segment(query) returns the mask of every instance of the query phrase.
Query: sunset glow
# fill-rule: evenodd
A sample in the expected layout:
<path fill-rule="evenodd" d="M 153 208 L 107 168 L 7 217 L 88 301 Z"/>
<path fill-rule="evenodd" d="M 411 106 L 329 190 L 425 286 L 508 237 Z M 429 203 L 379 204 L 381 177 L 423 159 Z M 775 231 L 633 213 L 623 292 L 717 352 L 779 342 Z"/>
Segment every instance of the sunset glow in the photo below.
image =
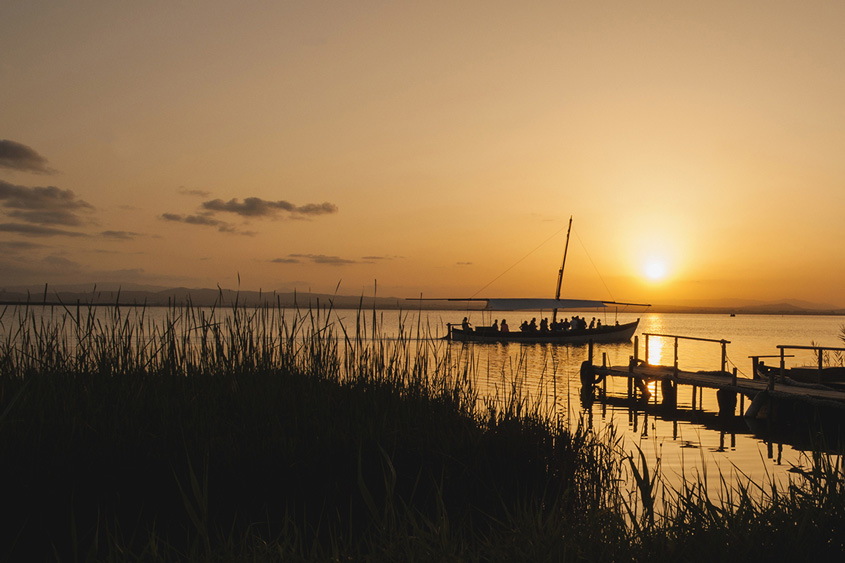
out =
<path fill-rule="evenodd" d="M 667 273 L 667 268 L 665 263 L 659 259 L 654 259 L 645 264 L 644 272 L 647 278 L 653 281 L 659 281 L 666 277 Z"/>
<path fill-rule="evenodd" d="M 63 3 L 17 2 L 3 9 L 0 35 L 0 290 L 61 285 L 232 288 L 355 294 L 378 292 L 384 296 L 464 296 L 550 297 L 553 293 L 569 216 L 575 217 L 564 282 L 565 296 L 669 303 L 683 300 L 792 299 L 845 306 L 845 265 L 835 241 L 845 240 L 845 159 L 844 74 L 840 71 L 845 52 L 845 3 L 785 3 L 774 11 L 767 2 L 659 3 L 648 8 L 637 3 L 513 3 L 249 2 L 240 7 L 216 0 L 203 3 Z"/>

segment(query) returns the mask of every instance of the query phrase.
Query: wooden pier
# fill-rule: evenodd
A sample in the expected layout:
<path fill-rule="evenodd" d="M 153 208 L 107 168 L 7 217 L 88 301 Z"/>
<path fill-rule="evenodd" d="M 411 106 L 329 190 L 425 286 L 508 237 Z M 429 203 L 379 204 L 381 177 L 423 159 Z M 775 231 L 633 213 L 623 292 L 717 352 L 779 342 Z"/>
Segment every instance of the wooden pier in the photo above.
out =
<path fill-rule="evenodd" d="M 738 397 L 740 404 L 740 411 L 744 416 L 752 418 L 775 418 L 777 412 L 791 410 L 783 407 L 801 407 L 820 408 L 833 411 L 845 421 L 845 391 L 816 384 L 799 384 L 784 376 L 788 374 L 784 361 L 786 349 L 813 349 L 821 358 L 825 350 L 845 351 L 841 348 L 797 346 L 778 346 L 781 353 L 777 356 L 753 356 L 753 370 L 757 369 L 760 358 L 769 357 L 780 357 L 780 371 L 772 370 L 768 379 L 755 379 L 737 376 L 737 369 L 726 371 L 726 347 L 730 341 L 662 334 L 645 333 L 645 353 L 648 360 L 649 337 L 674 338 L 674 365 L 652 365 L 639 358 L 639 337 L 634 337 L 634 349 L 628 366 L 609 367 L 604 354 L 601 366 L 593 365 L 593 354 L 591 345 L 589 360 L 583 363 L 581 369 L 581 380 L 586 390 L 605 383 L 607 377 L 622 377 L 627 379 L 628 398 L 633 402 L 641 401 L 650 402 L 651 394 L 647 386 L 651 382 L 659 382 L 660 386 L 655 386 L 655 402 L 658 387 L 663 406 L 677 408 L 677 391 L 680 385 L 692 386 L 692 406 L 701 408 L 701 396 L 706 388 L 716 390 L 720 414 L 735 415 Z M 685 371 L 678 367 L 678 346 L 680 340 L 691 340 L 717 343 L 721 345 L 721 366 L 713 371 Z M 748 409 L 744 408 L 745 396 L 751 400 Z"/>

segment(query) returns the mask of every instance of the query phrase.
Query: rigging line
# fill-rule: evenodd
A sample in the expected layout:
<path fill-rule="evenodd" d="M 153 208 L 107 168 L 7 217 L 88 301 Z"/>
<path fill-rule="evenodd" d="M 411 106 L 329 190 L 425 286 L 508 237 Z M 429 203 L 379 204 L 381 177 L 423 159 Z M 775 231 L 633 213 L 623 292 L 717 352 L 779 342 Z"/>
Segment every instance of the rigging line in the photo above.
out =
<path fill-rule="evenodd" d="M 536 247 L 505 270 L 497 276 L 474 293 L 470 298 L 474 298 L 481 292 L 503 276 L 516 266 L 527 258 L 564 230 L 567 226 L 564 226 L 550 236 Z"/>
<path fill-rule="evenodd" d="M 575 233 L 576 237 L 584 250 L 588 258 L 596 272 L 604 287 L 610 297 L 612 301 L 616 301 L 612 293 L 604 280 L 586 248 L 576 230 Z"/>

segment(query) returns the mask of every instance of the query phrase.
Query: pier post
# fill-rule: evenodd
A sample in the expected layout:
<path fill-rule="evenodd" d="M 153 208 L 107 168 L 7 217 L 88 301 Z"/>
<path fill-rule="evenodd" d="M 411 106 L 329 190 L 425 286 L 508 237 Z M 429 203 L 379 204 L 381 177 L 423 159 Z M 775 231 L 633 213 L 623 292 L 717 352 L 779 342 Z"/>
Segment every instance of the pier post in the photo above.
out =
<path fill-rule="evenodd" d="M 781 347 L 780 350 L 780 376 L 782 382 L 785 375 L 785 349 Z M 775 380 L 773 370 L 770 374 L 769 385 L 769 390 L 774 390 Z"/>
<path fill-rule="evenodd" d="M 676 336 L 674 339 L 674 370 L 676 374 L 678 370 L 678 339 Z"/>
<path fill-rule="evenodd" d="M 605 375 L 602 380 L 602 391 L 605 396 L 606 396 L 606 386 L 608 377 Z M 602 367 L 606 369 L 607 365 L 607 356 L 606 352 L 602 352 Z"/>
<path fill-rule="evenodd" d="M 633 356 L 635 364 L 638 363 L 638 349 L 639 347 L 638 336 L 634 336 L 633 351 Z M 646 336 L 646 363 L 647 361 L 647 350 L 648 336 Z"/>
<path fill-rule="evenodd" d="M 722 416 L 734 416 L 736 405 L 736 392 L 725 389 L 717 389 L 717 400 L 719 407 L 719 414 Z"/>
<path fill-rule="evenodd" d="M 661 381 L 662 401 L 663 406 L 675 410 L 677 407 L 677 385 L 672 379 L 664 379 Z"/>
<path fill-rule="evenodd" d="M 732 371 L 732 386 L 736 387 L 737 385 L 737 369 L 735 366 Z"/>
<path fill-rule="evenodd" d="M 694 384 L 692 387 L 692 409 L 696 411 L 697 403 L 696 401 L 697 397 L 697 388 Z"/>
<path fill-rule="evenodd" d="M 726 367 L 726 341 L 722 340 L 721 343 L 721 371 L 724 372 Z"/>
<path fill-rule="evenodd" d="M 644 349 L 645 355 L 644 360 L 646 364 L 649 364 L 649 336 L 647 333 L 645 336 L 645 351 Z M 635 342 L 637 338 L 635 335 Z"/>

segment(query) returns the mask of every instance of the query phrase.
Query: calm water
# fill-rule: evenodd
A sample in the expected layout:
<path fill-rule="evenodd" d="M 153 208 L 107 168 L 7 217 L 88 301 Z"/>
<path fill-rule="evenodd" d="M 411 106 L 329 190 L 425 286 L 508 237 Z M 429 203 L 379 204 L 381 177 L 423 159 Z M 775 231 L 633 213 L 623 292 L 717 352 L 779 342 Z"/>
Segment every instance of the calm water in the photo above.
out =
<path fill-rule="evenodd" d="M 607 386 L 608 401 L 596 401 L 589 405 L 581 404 L 579 366 L 588 356 L 587 346 L 536 344 L 469 344 L 437 341 L 436 354 L 448 352 L 454 368 L 462 370 L 469 364 L 480 393 L 495 400 L 504 400 L 516 390 L 535 403 L 547 414 L 564 418 L 574 424 L 581 420 L 599 430 L 613 424 L 623 436 L 626 449 L 634 453 L 639 447 L 648 457 L 651 468 L 659 459 L 664 476 L 674 483 L 684 475 L 709 474 L 708 485 L 717 492 L 719 471 L 730 481 L 747 478 L 764 483 L 769 476 L 786 477 L 791 467 L 808 465 L 794 439 L 768 434 L 765 429 L 749 426 L 737 404 L 737 416 L 727 421 L 716 418 L 717 406 L 714 390 L 705 390 L 700 398 L 701 410 L 693 408 L 691 388 L 683 386 L 678 391 L 678 414 L 670 420 L 652 411 L 633 411 L 620 401 L 628 394 L 625 380 L 608 379 Z M 644 332 L 727 340 L 727 370 L 737 368 L 739 377 L 751 377 L 751 355 L 777 354 L 777 344 L 843 346 L 840 336 L 845 317 L 809 316 L 654 314 L 627 314 L 601 319 L 604 324 L 623 323 L 642 317 L 638 330 L 640 359 L 644 357 Z M 401 332 L 415 337 L 418 333 L 435 340 L 446 334 L 446 322 L 459 323 L 465 313 L 458 311 L 430 311 L 416 312 L 378 311 L 375 315 L 379 337 L 389 341 Z M 721 364 L 721 348 L 718 343 L 681 341 L 679 345 L 679 368 L 687 370 L 717 370 Z M 634 352 L 633 343 L 601 345 L 595 347 L 595 363 L 601 363 L 603 354 L 610 365 L 626 365 Z M 341 323 L 353 335 L 358 319 L 366 321 L 368 334 L 372 334 L 373 313 L 339 310 L 330 312 L 330 323 Z M 672 365 L 674 340 L 651 337 L 649 345 L 650 362 Z M 162 324 L 169 316 L 167 308 L 148 308 L 142 312 L 145 323 Z M 17 326 L 14 310 L 7 310 L 0 320 L 0 336 Z M 810 365 L 816 362 L 811 352 L 798 352 L 786 365 Z M 527 315 L 523 313 L 509 313 L 495 317 L 500 321 L 504 317 L 514 330 Z M 475 311 L 468 318 L 473 325 L 490 325 L 494 319 Z M 40 314 L 44 319 L 59 318 L 64 311 L 44 307 Z M 95 313 L 107 324 L 107 307 Z M 590 319 L 596 312 L 578 313 Z M 226 310 L 216 311 L 217 320 Z"/>
<path fill-rule="evenodd" d="M 590 406 L 582 405 L 580 397 L 580 363 L 588 357 L 587 346 L 450 343 L 462 349 L 461 359 L 474 362 L 482 389 L 493 396 L 501 396 L 516 383 L 524 393 L 543 402 L 546 408 L 574 423 L 581 419 L 597 428 L 613 424 L 623 433 L 626 447 L 634 453 L 640 447 L 647 455 L 652 468 L 659 458 L 665 478 L 675 484 L 684 475 L 707 474 L 711 492 L 718 492 L 720 471 L 730 481 L 749 478 L 758 483 L 767 481 L 769 476 L 786 479 L 792 466 L 808 466 L 798 446 L 806 437 L 799 428 L 789 436 L 769 434 L 765 426 L 751 425 L 741 415 L 739 399 L 735 418 L 727 420 L 717 418 L 716 390 L 704 390 L 698 401 L 702 409 L 693 409 L 691 386 L 682 386 L 678 392 L 678 410 L 673 421 L 653 412 L 633 411 L 620 401 L 628 395 L 626 380 L 609 378 L 606 391 L 612 402 L 596 401 Z M 642 314 L 638 330 L 640 359 L 645 356 L 643 332 L 726 340 L 727 370 L 737 369 L 738 377 L 751 377 L 751 355 L 778 354 L 777 344 L 845 347 L 840 337 L 845 317 L 809 316 L 661 314 Z M 721 364 L 721 347 L 719 343 L 680 340 L 678 350 L 679 368 L 687 370 L 718 370 Z M 594 363 L 600 363 L 603 353 L 610 365 L 626 365 L 635 351 L 632 343 L 596 346 Z M 649 358 L 652 363 L 673 364 L 674 339 L 649 337 Z M 459 323 L 463 315 L 458 311 L 423 312 L 425 321 L 438 335 L 446 334 L 445 322 Z M 786 358 L 787 366 L 816 364 L 814 353 L 798 351 L 793 358 Z M 474 325 L 490 325 L 493 319 L 476 312 L 469 319 Z M 518 313 L 506 313 L 510 327 L 517 327 L 526 315 Z M 638 318 L 637 314 L 620 314 L 617 319 L 622 323 Z M 390 331 L 390 313 L 385 313 L 385 333 Z M 586 312 L 579 314 L 589 319 L 596 313 Z M 412 314 L 405 324 L 409 326 L 414 319 Z M 776 364 L 780 361 L 772 358 L 767 363 Z M 612 324 L 615 318 L 601 320 Z"/>

